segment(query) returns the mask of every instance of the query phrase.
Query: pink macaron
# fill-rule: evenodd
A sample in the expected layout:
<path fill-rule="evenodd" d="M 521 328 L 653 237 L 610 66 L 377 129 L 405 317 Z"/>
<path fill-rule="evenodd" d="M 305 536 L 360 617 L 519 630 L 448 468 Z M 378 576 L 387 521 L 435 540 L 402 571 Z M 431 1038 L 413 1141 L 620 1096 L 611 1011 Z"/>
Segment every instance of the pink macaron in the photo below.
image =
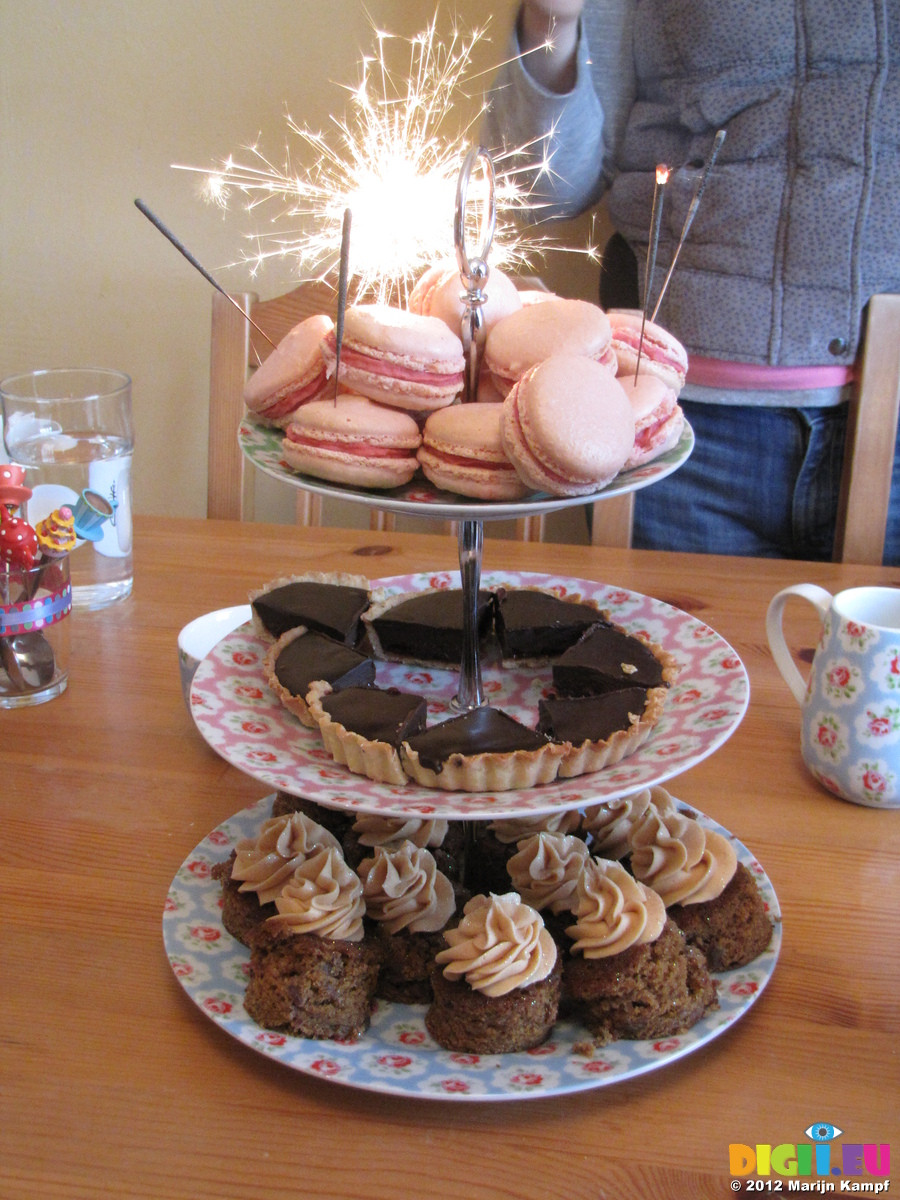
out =
<path fill-rule="evenodd" d="M 424 425 L 422 444 L 418 451 L 418 459 L 424 474 L 437 487 L 466 496 L 489 500 L 518 500 L 529 492 L 505 452 L 501 436 L 502 407 L 496 404 L 464 403 L 442 409 L 431 414 Z"/>
<path fill-rule="evenodd" d="M 684 428 L 684 414 L 677 402 L 677 393 L 659 376 L 640 371 L 636 380 L 632 374 L 618 378 L 631 404 L 635 420 L 635 438 L 634 447 L 625 466 L 629 469 L 650 462 L 676 445 Z"/>
<path fill-rule="evenodd" d="M 249 412 L 263 422 L 282 427 L 289 422 L 294 411 L 301 405 L 319 397 L 327 387 L 326 364 L 321 351 L 321 341 L 333 328 L 333 321 L 327 315 L 314 315 L 294 326 L 281 340 L 276 347 L 249 379 L 244 390 L 244 402 Z"/>
<path fill-rule="evenodd" d="M 505 395 L 516 381 L 531 367 L 555 354 L 574 355 L 594 359 L 615 374 L 615 358 L 612 352 L 610 326 L 606 315 L 598 306 L 585 301 L 557 297 L 526 306 L 495 324 L 486 338 L 482 370 L 489 372 L 498 391 Z"/>
<path fill-rule="evenodd" d="M 410 312 L 439 318 L 445 322 L 450 330 L 460 336 L 465 308 L 465 290 L 456 260 L 444 260 L 429 267 L 418 280 L 409 295 L 408 308 Z M 520 309 L 522 302 L 512 280 L 500 270 L 493 268 L 482 290 L 486 298 L 482 308 L 485 332 L 489 331 L 499 320 Z"/>
<path fill-rule="evenodd" d="M 340 364 L 341 387 L 386 405 L 416 413 L 425 413 L 450 404 L 463 389 L 465 363 L 461 339 L 439 318 L 410 313 L 389 305 L 348 306 L 345 314 Z M 336 357 L 335 335 L 332 331 L 321 344 L 329 375 L 334 373 Z"/>
<path fill-rule="evenodd" d="M 619 381 L 606 368 L 593 359 L 571 355 L 555 355 L 528 370 L 509 392 L 502 406 L 501 432 L 504 448 L 523 481 L 531 488 L 562 496 L 588 495 L 609 483 L 624 466 L 634 448 L 635 424 L 631 405 Z"/>
<path fill-rule="evenodd" d="M 640 312 L 611 310 L 608 314 L 612 335 L 612 345 L 617 361 L 617 375 L 622 376 L 633 375 L 638 365 L 638 348 L 640 344 L 641 353 L 639 370 L 658 375 L 667 385 L 678 393 L 684 385 L 688 366 L 688 357 L 685 348 L 669 331 L 650 321 L 644 322 L 644 336 L 641 344 L 642 316 Z"/>
<path fill-rule="evenodd" d="M 315 477 L 353 486 L 379 489 L 392 488 L 408 482 L 417 471 L 416 451 L 421 441 L 418 425 L 409 414 L 376 403 L 363 397 L 345 393 L 334 399 L 317 400 L 302 406 L 286 429 L 282 449 L 285 461 L 292 469 Z"/>

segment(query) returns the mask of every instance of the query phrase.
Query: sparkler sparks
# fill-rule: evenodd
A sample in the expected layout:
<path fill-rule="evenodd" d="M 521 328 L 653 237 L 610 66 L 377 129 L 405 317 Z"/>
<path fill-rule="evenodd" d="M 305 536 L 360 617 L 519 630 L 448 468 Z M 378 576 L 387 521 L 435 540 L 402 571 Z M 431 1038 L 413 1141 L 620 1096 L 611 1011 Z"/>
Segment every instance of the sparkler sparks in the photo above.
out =
<path fill-rule="evenodd" d="M 241 258 L 255 273 L 267 259 L 295 257 L 300 278 L 335 279 L 340 255 L 343 214 L 348 208 L 353 213 L 353 236 L 350 249 L 351 292 L 355 301 L 364 297 L 384 302 L 404 302 L 412 283 L 434 260 L 453 256 L 453 214 L 459 169 L 485 110 L 484 101 L 461 127 L 453 128 L 459 101 L 473 77 L 473 53 L 486 34 L 486 26 L 466 35 L 454 28 L 446 44 L 439 39 L 436 16 L 423 32 L 408 40 L 375 29 L 375 53 L 362 59 L 358 85 L 349 88 L 349 111 L 336 119 L 330 135 L 300 126 L 287 114 L 287 125 L 303 153 L 293 154 L 288 144 L 280 167 L 269 159 L 258 144 L 247 148 L 240 159 L 230 157 L 214 168 L 180 167 L 205 175 L 204 194 L 211 202 L 225 206 L 238 197 L 257 221 L 265 209 L 269 227 L 248 236 L 256 248 Z M 532 269 L 534 261 L 548 249 L 561 249 L 549 238 L 521 229 L 515 219 L 528 209 L 530 184 L 550 167 L 545 138 L 543 154 L 538 142 L 509 151 L 495 158 L 497 222 L 491 265 L 509 269 Z M 484 205 L 483 181 L 472 180 L 473 221 Z M 590 246 L 584 252 L 596 258 L 596 249 Z"/>

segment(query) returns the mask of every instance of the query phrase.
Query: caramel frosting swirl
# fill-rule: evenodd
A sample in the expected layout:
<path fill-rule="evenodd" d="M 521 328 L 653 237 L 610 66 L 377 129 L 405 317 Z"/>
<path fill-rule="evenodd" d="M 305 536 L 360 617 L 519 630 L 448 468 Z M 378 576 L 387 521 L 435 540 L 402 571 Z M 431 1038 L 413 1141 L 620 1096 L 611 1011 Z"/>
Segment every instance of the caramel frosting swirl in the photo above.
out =
<path fill-rule="evenodd" d="M 570 908 L 574 897 L 579 876 L 589 855 L 585 842 L 580 838 L 567 835 L 542 832 L 519 841 L 516 853 L 507 864 L 507 869 L 514 888 L 525 902 L 539 911 L 549 908 L 552 913 L 557 914 Z"/>
<path fill-rule="evenodd" d="M 495 835 L 499 841 L 507 845 L 516 843 L 528 837 L 541 832 L 572 834 L 579 828 L 581 818 L 576 809 L 558 814 L 500 819 L 489 823 L 488 827 Z"/>
<path fill-rule="evenodd" d="M 373 857 L 364 859 L 357 869 L 362 882 L 367 915 L 384 926 L 391 935 L 405 929 L 412 933 L 431 933 L 442 929 L 455 911 L 456 903 L 452 882 L 437 868 L 433 855 L 425 848 L 415 846 L 411 841 L 404 841 L 395 848 L 376 847 Z"/>
<path fill-rule="evenodd" d="M 720 895 L 736 872 L 737 860 L 735 851 L 728 839 L 672 808 L 669 813 L 649 810 L 632 836 L 631 866 L 635 876 L 659 894 L 666 905 L 704 903 Z"/>
<path fill-rule="evenodd" d="M 632 831 L 651 805 L 651 789 L 644 789 L 643 791 L 586 808 L 582 820 L 582 829 L 591 836 L 591 849 L 597 856 L 607 859 L 619 860 L 627 856 L 631 849 L 630 840 Z"/>
<path fill-rule="evenodd" d="M 352 941 L 362 941 L 365 906 L 361 881 L 345 862 L 339 850 L 327 846 L 300 862 L 274 902 L 279 914 L 268 918 L 267 924 L 297 934 L 311 934 L 328 939 Z"/>
<path fill-rule="evenodd" d="M 362 814 L 354 820 L 353 828 L 361 845 L 368 847 L 386 846 L 407 840 L 419 847 L 441 847 L 448 831 L 448 821 L 440 819 L 395 818 L 366 814 Z"/>
<path fill-rule="evenodd" d="M 555 943 L 535 910 L 522 902 L 516 892 L 501 895 L 476 895 L 465 905 L 463 917 L 457 927 L 444 932 L 448 948 L 437 953 L 436 961 L 443 969 L 443 974 L 450 980 L 464 979 L 472 988 L 493 999 L 545 979 L 553 970 L 557 955 Z"/>
<path fill-rule="evenodd" d="M 240 892 L 255 891 L 261 904 L 273 901 L 301 861 L 315 851 L 324 847 L 339 849 L 339 844 L 331 833 L 303 813 L 293 812 L 277 817 L 270 818 L 264 822 L 256 838 L 243 839 L 236 845 L 236 855 L 231 874 L 232 879 L 241 881 Z"/>
<path fill-rule="evenodd" d="M 573 913 L 576 922 L 565 931 L 573 940 L 572 951 L 588 958 L 601 958 L 618 954 L 632 946 L 653 942 L 658 938 L 666 923 L 665 905 L 656 893 L 632 877 L 618 862 L 591 857 L 586 863 L 578 882 Z"/>

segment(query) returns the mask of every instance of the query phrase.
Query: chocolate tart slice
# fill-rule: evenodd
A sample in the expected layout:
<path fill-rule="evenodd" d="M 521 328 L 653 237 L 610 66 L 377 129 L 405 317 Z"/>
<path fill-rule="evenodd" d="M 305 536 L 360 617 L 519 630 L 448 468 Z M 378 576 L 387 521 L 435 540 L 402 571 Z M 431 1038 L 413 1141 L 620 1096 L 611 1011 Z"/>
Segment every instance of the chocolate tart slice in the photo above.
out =
<path fill-rule="evenodd" d="M 316 722 L 325 747 L 334 760 L 355 773 L 380 782 L 403 785 L 409 782 L 400 762 L 399 747 L 402 741 L 425 730 L 427 717 L 427 706 L 423 697 L 393 689 L 351 686 L 335 691 L 330 683 L 318 680 L 310 688 L 306 698 L 310 714 Z"/>
<path fill-rule="evenodd" d="M 365 577 L 342 573 L 329 574 L 317 572 L 298 576 L 278 578 L 250 595 L 254 627 L 260 635 L 276 639 L 289 630 L 301 625 L 352 646 L 359 644 L 363 631 L 359 620 L 369 604 L 369 585 Z"/>
<path fill-rule="evenodd" d="M 430 665 L 459 667 L 462 655 L 463 619 L 463 594 L 461 589 L 434 589 L 412 596 L 404 594 L 387 596 L 374 594 L 372 606 L 363 618 L 375 656 L 382 659 Z M 477 630 L 479 642 L 483 642 L 491 632 L 493 621 L 492 592 L 480 590 L 477 597 Z"/>
<path fill-rule="evenodd" d="M 539 701 L 539 715 L 537 728 L 555 742 L 568 743 L 567 752 L 560 763 L 559 776 L 567 778 L 603 769 L 634 753 L 647 739 L 663 713 L 666 695 L 666 688 L 628 687 L 588 696 L 550 698 Z"/>
<path fill-rule="evenodd" d="M 317 724 L 310 714 L 306 697 L 312 683 L 321 680 L 327 681 L 334 690 L 349 686 L 362 686 L 375 682 L 375 662 L 358 651 L 322 634 L 300 626 L 283 634 L 270 648 L 265 658 L 264 669 L 267 681 L 284 706 L 298 717 L 304 725 L 315 728 Z"/>
<path fill-rule="evenodd" d="M 504 661 L 513 661 L 519 664 L 538 663 L 558 656 L 578 641 L 586 631 L 599 622 L 605 623 L 603 614 L 596 603 L 564 599 L 549 591 L 537 588 L 516 588 L 507 590 L 502 588 L 495 594 L 495 629 Z"/>
<path fill-rule="evenodd" d="M 444 790 L 481 791 L 503 791 L 550 782 L 557 777 L 559 763 L 569 747 L 552 743 L 542 734 L 530 729 L 501 710 L 483 706 L 433 726 L 403 742 L 400 753 L 404 770 L 419 784 Z"/>
<path fill-rule="evenodd" d="M 552 682 L 558 694 L 564 696 L 583 696 L 629 687 L 667 687 L 678 677 L 676 660 L 659 646 L 638 635 L 632 635 L 617 625 L 595 625 L 583 635 L 577 643 L 561 655 L 552 668 Z"/>

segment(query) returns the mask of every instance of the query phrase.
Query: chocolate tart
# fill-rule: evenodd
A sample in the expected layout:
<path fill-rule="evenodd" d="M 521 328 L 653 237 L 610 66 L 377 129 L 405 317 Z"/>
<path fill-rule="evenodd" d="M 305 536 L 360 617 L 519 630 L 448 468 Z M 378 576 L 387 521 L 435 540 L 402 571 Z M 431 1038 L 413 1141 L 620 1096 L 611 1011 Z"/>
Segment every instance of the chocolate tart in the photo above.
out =
<path fill-rule="evenodd" d="M 301 625 L 352 646 L 359 644 L 363 630 L 359 620 L 369 604 L 369 584 L 365 577 L 342 573 L 312 573 L 276 579 L 261 589 L 250 593 L 253 625 L 259 635 L 276 639 L 289 630 Z"/>
<path fill-rule="evenodd" d="M 424 665 L 459 667 L 462 656 L 463 622 L 463 594 L 461 589 L 432 589 L 411 597 L 407 594 L 386 596 L 373 593 L 373 606 L 362 616 L 375 657 L 391 661 L 412 662 Z M 477 632 L 479 643 L 483 643 L 491 632 L 493 621 L 493 599 L 491 591 L 479 590 L 477 598 Z"/>
<path fill-rule="evenodd" d="M 265 658 L 264 669 L 267 682 L 284 706 L 298 717 L 304 725 L 315 728 L 316 723 L 310 712 L 305 697 L 312 683 L 321 680 L 328 682 L 334 690 L 350 686 L 362 686 L 375 682 L 375 662 L 358 651 L 322 634 L 300 626 L 283 634 L 270 648 Z"/>
<path fill-rule="evenodd" d="M 425 730 L 428 709 L 424 698 L 392 688 L 349 686 L 336 691 L 329 682 L 321 680 L 311 685 L 306 698 L 310 714 L 317 725 L 326 749 L 335 761 L 347 766 L 350 771 L 379 782 L 404 785 L 409 781 L 400 763 L 399 746 L 404 739 Z"/>
<path fill-rule="evenodd" d="M 663 714 L 666 695 L 666 688 L 627 687 L 588 696 L 553 697 L 539 701 L 538 731 L 545 734 L 555 742 L 568 743 L 568 749 L 560 764 L 559 777 L 568 778 L 599 770 L 616 763 L 634 752 L 644 743 Z"/>
<path fill-rule="evenodd" d="M 516 588 L 508 590 L 501 588 L 495 593 L 495 630 L 503 660 L 519 664 L 540 663 L 560 655 L 578 641 L 586 631 L 599 622 L 607 623 L 596 603 L 558 597 L 555 593 L 538 588 Z"/>
<path fill-rule="evenodd" d="M 583 696 L 624 688 L 641 687 L 645 688 L 668 687 L 677 677 L 677 661 L 658 645 L 638 635 L 632 635 L 618 625 L 594 625 L 553 664 L 552 681 L 557 693 L 563 696 Z"/>
<path fill-rule="evenodd" d="M 419 785 L 446 790 L 479 791 L 503 791 L 551 782 L 557 777 L 559 763 L 569 747 L 552 743 L 542 734 L 530 729 L 502 711 L 488 706 L 483 706 L 429 728 L 402 743 L 400 753 L 404 769 Z"/>

